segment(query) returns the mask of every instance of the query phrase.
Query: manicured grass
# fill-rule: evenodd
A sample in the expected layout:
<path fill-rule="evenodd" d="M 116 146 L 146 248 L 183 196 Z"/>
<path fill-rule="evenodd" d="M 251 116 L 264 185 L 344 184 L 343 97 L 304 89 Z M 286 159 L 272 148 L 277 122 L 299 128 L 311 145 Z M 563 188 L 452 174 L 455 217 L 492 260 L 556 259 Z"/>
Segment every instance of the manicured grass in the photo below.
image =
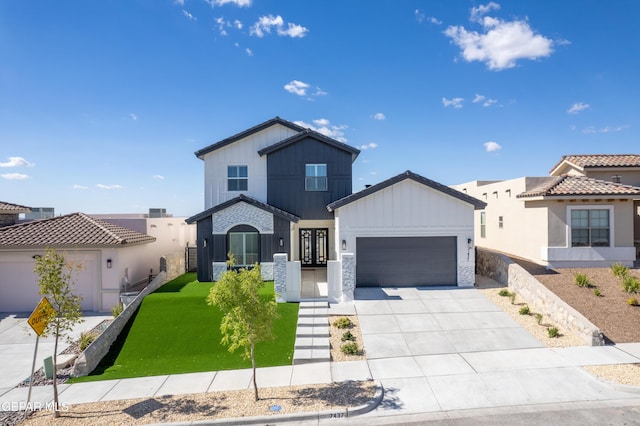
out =
<path fill-rule="evenodd" d="M 81 382 L 146 376 L 245 368 L 251 368 L 250 360 L 244 360 L 239 350 L 231 354 L 225 346 L 220 345 L 221 335 L 219 328 L 222 316 L 218 308 L 207 305 L 205 299 L 214 283 L 199 283 L 193 272 L 177 278 L 146 297 L 136 312 L 99 366 L 89 376 L 74 378 L 70 382 Z M 279 317 L 274 323 L 273 329 L 275 337 L 274 341 L 258 344 L 256 350 L 256 362 L 258 367 L 282 365 L 291 365 L 293 353 L 298 312 L 298 303 L 278 304 Z M 273 282 L 266 282 L 262 292 L 265 297 L 273 298 Z"/>

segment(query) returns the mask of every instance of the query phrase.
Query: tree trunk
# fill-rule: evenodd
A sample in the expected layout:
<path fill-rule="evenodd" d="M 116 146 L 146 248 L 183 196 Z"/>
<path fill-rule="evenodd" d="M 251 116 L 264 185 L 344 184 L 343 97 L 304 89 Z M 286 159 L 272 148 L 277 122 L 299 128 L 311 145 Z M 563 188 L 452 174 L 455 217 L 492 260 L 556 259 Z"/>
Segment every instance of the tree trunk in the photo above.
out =
<path fill-rule="evenodd" d="M 259 400 L 258 390 L 256 378 L 256 372 L 255 355 L 254 351 L 255 345 L 253 341 L 251 343 L 251 358 L 253 373 L 253 381 L 254 389 L 255 401 Z"/>
<path fill-rule="evenodd" d="M 59 329 L 59 323 L 57 323 L 56 326 L 55 339 L 53 357 L 53 383 L 54 405 L 54 418 L 60 417 L 59 404 L 57 382 L 57 366 L 56 368 L 57 360 L 57 351 L 59 335 L 60 330 Z"/>

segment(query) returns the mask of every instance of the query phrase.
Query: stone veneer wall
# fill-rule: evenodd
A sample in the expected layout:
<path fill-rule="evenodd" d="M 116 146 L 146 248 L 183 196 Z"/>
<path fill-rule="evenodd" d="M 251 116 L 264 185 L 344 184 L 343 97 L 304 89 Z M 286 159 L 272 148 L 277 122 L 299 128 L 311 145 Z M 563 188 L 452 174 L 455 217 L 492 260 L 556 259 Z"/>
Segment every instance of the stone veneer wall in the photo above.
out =
<path fill-rule="evenodd" d="M 286 286 L 287 282 L 287 254 L 279 253 L 274 255 L 273 272 L 274 286 L 274 290 L 276 294 L 276 302 L 281 303 L 287 302 L 287 290 Z"/>
<path fill-rule="evenodd" d="M 547 316 L 568 330 L 574 332 L 583 338 L 587 345 L 596 346 L 603 346 L 605 342 L 601 331 L 585 317 L 549 290 L 523 268 L 502 254 L 482 249 L 477 249 L 476 263 L 478 274 L 492 279 L 508 287 L 519 295 L 537 311 Z"/>
<path fill-rule="evenodd" d="M 356 266 L 354 253 L 343 253 L 341 257 L 342 265 L 342 292 L 341 303 L 354 302 L 354 294 L 356 286 Z"/>
<path fill-rule="evenodd" d="M 74 363 L 73 372 L 73 376 L 85 376 L 95 369 L 104 356 L 107 354 L 111 346 L 136 310 L 146 295 L 151 293 L 168 281 L 167 276 L 167 272 L 160 272 L 150 284 L 143 290 L 138 295 L 122 312 L 119 316 L 112 321 L 109 325 L 79 356 Z"/>
<path fill-rule="evenodd" d="M 473 264 L 469 265 L 462 265 L 458 266 L 458 285 L 462 287 L 472 287 L 475 282 L 475 268 Z"/>

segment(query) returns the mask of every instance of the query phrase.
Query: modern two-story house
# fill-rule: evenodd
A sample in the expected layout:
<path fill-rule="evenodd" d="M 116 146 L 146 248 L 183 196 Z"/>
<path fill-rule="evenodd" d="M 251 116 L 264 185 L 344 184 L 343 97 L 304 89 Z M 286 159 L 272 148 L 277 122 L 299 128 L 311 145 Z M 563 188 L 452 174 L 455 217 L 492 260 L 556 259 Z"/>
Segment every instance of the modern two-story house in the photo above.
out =
<path fill-rule="evenodd" d="M 488 203 L 487 207 L 476 212 L 476 237 L 477 245 L 528 259 L 551 268 L 566 267 L 605 267 L 617 261 L 631 267 L 640 257 L 640 155 L 622 155 L 599 154 L 595 155 L 566 155 L 550 171 L 549 176 L 527 177 L 501 181 L 476 181 L 460 184 L 453 187 Z"/>
<path fill-rule="evenodd" d="M 198 277 L 200 281 L 216 280 L 226 269 L 227 253 L 232 253 L 238 266 L 260 263 L 264 279 L 278 280 L 279 270 L 273 259 L 285 259 L 301 268 L 327 268 L 329 285 L 339 293 L 347 287 L 351 290 L 358 285 L 474 285 L 472 246 L 474 209 L 485 207 L 481 201 L 408 171 L 352 195 L 352 164 L 360 153 L 359 149 L 277 117 L 197 151 L 195 155 L 204 161 L 205 211 L 188 218 L 187 223 L 197 223 Z"/>

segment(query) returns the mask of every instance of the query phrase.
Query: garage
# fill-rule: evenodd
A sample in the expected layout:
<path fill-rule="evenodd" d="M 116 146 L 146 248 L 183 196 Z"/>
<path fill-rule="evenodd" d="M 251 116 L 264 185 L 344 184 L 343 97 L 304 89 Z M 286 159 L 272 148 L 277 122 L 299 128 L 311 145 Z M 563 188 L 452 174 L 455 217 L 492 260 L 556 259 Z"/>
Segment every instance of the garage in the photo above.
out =
<path fill-rule="evenodd" d="M 437 237 L 362 237 L 356 238 L 356 251 L 357 255 L 356 270 L 356 285 L 360 287 L 383 286 L 430 286 L 457 285 L 457 244 L 456 237 L 439 236 Z"/>

